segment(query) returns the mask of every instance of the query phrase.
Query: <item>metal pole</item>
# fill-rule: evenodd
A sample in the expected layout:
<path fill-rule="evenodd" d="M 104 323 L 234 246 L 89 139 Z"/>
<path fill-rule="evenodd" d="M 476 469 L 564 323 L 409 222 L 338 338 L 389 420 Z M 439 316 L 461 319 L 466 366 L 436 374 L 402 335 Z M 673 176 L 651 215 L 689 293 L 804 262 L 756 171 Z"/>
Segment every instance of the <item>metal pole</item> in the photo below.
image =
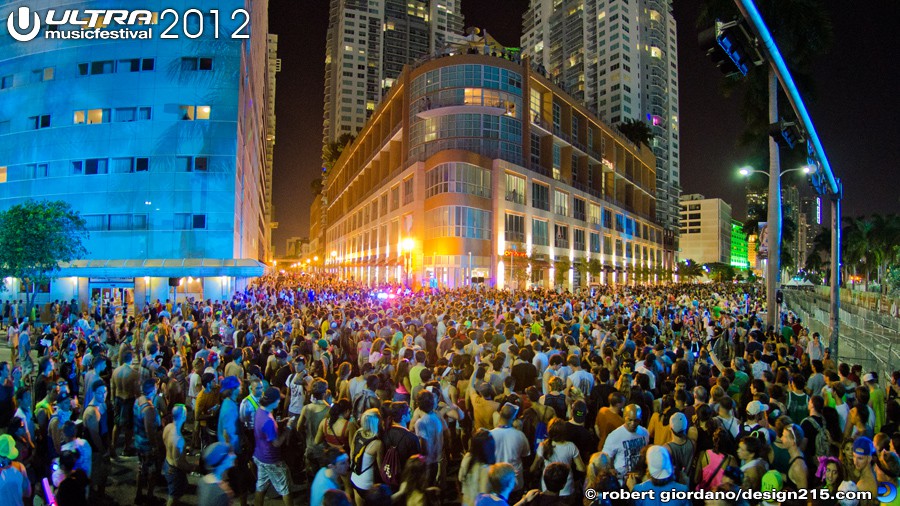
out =
<path fill-rule="evenodd" d="M 831 268 L 830 291 L 830 305 L 831 313 L 830 318 L 831 334 L 830 338 L 831 358 L 837 364 L 838 353 L 840 314 L 840 299 L 841 229 L 841 208 L 842 186 L 841 181 L 837 179 L 838 193 L 831 196 Z"/>
<path fill-rule="evenodd" d="M 778 305 L 776 301 L 776 293 L 779 286 L 780 264 L 781 228 L 781 193 L 779 147 L 775 139 L 770 136 L 769 141 L 769 159 L 770 157 L 768 196 L 768 242 L 767 277 L 766 281 L 767 295 L 767 325 L 776 327 L 776 332 L 780 322 L 780 314 Z M 769 73 L 769 124 L 778 122 L 778 82 L 775 70 L 770 68 Z"/>

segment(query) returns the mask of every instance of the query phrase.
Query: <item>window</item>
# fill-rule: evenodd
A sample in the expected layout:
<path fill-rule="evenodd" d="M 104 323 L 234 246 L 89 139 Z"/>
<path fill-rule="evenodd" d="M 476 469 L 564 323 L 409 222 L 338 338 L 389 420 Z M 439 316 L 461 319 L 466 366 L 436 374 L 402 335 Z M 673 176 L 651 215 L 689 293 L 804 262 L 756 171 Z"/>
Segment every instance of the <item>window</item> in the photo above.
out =
<path fill-rule="evenodd" d="M 625 230 L 625 220 L 623 215 L 621 214 L 616 214 L 615 219 L 615 227 L 616 231 L 620 232 L 624 232 Z"/>
<path fill-rule="evenodd" d="M 206 215 L 202 214 L 176 213 L 174 219 L 174 228 L 177 230 L 204 229 L 206 228 Z"/>
<path fill-rule="evenodd" d="M 106 158 L 90 158 L 84 161 L 84 172 L 86 175 L 103 174 L 107 174 L 109 171 L 107 167 L 107 162 Z"/>
<path fill-rule="evenodd" d="M 568 216 L 568 212 L 569 208 L 568 203 L 568 194 L 555 189 L 554 196 L 554 209 L 555 213 L 564 216 Z"/>
<path fill-rule="evenodd" d="M 138 120 L 150 120 L 151 118 L 151 108 L 149 107 L 139 107 L 138 110 Z"/>
<path fill-rule="evenodd" d="M 46 128 L 50 127 L 50 115 L 41 115 L 39 116 L 33 116 L 28 118 L 28 123 L 29 129 L 33 130 Z"/>
<path fill-rule="evenodd" d="M 85 160 L 84 167 L 84 174 L 87 175 L 108 174 L 108 160 L 104 158 L 102 159 L 89 159 Z"/>
<path fill-rule="evenodd" d="M 607 209 L 603 209 L 602 214 L 602 226 L 607 229 L 612 228 L 612 212 Z"/>
<path fill-rule="evenodd" d="M 585 200 L 576 197 L 574 200 L 574 204 L 573 217 L 578 220 L 582 221 L 586 221 L 586 204 Z"/>
<path fill-rule="evenodd" d="M 182 120 L 210 120 L 210 106 L 201 106 L 183 105 L 179 108 L 182 112 Z"/>
<path fill-rule="evenodd" d="M 54 78 L 54 67 L 48 67 L 46 68 L 33 70 L 31 76 L 31 82 L 37 83 L 40 82 L 49 81 Z"/>
<path fill-rule="evenodd" d="M 525 242 L 525 221 L 524 216 L 507 213 L 505 219 L 505 240 L 512 242 Z"/>
<path fill-rule="evenodd" d="M 583 229 L 574 228 L 573 233 L 573 245 L 575 250 L 580 251 L 585 251 L 585 233 Z"/>
<path fill-rule="evenodd" d="M 590 253 L 600 253 L 601 249 L 600 242 L 600 235 L 596 233 L 590 233 Z"/>
<path fill-rule="evenodd" d="M 550 210 L 549 199 L 549 195 L 550 187 L 536 182 L 532 182 L 532 207 L 546 211 Z"/>
<path fill-rule="evenodd" d="M 134 164 L 134 158 L 112 158 L 112 173 L 128 173 L 133 172 Z"/>
<path fill-rule="evenodd" d="M 525 178 L 508 173 L 506 173 L 506 201 L 512 202 L 518 204 L 524 205 L 525 201 Z"/>
<path fill-rule="evenodd" d="M 484 210 L 467 207 L 455 206 L 441 206 L 426 212 L 426 238 L 447 237 L 459 237 L 486 240 L 491 240 L 491 212 Z"/>
<path fill-rule="evenodd" d="M 410 178 L 403 180 L 403 205 L 407 205 L 412 203 L 413 199 L 414 191 L 414 178 L 410 176 Z"/>
<path fill-rule="evenodd" d="M 400 208 L 400 189 L 399 185 L 398 185 L 391 188 L 390 192 L 391 198 L 391 211 L 394 211 Z"/>
<path fill-rule="evenodd" d="M 117 108 L 115 115 L 115 122 L 130 122 L 135 121 L 136 117 L 136 108 L 131 107 L 129 108 Z"/>
<path fill-rule="evenodd" d="M 135 159 L 135 171 L 138 172 L 149 171 L 149 158 L 145 157 L 140 157 Z"/>
<path fill-rule="evenodd" d="M 212 58 L 194 57 L 183 57 L 181 61 L 181 71 L 194 71 L 198 70 L 203 71 L 207 71 L 212 70 Z"/>
<path fill-rule="evenodd" d="M 80 111 L 75 111 L 74 114 L 73 124 L 84 124 L 86 120 L 86 111 L 82 110 L 78 110 Z"/>
<path fill-rule="evenodd" d="M 209 161 L 208 157 L 195 157 L 193 160 L 193 171 L 204 172 L 208 171 L 208 167 Z"/>
<path fill-rule="evenodd" d="M 491 187 L 490 172 L 476 165 L 463 162 L 452 162 L 438 165 L 426 173 L 426 199 L 441 193 L 464 193 L 487 198 L 491 198 Z"/>
<path fill-rule="evenodd" d="M 72 161 L 71 168 L 72 166 L 72 174 L 75 175 L 83 175 L 84 165 L 83 161 L 78 160 L 76 161 Z"/>
<path fill-rule="evenodd" d="M 90 75 L 105 74 L 114 72 L 115 62 L 111 60 L 106 61 L 99 61 L 91 62 L 90 67 Z"/>
<path fill-rule="evenodd" d="M 0 166 L 0 183 L 4 183 L 7 182 L 8 174 L 8 168 L 5 166 Z"/>
<path fill-rule="evenodd" d="M 12 75 L 8 75 L 1 78 L 0 79 L 0 89 L 7 89 L 12 87 L 14 82 L 14 76 Z"/>
<path fill-rule="evenodd" d="M 554 246 L 560 248 L 569 248 L 569 236 L 568 227 L 556 224 L 554 225 L 555 235 L 555 239 Z"/>
<path fill-rule="evenodd" d="M 111 121 L 110 120 L 110 109 L 93 109 L 87 111 L 87 124 L 97 124 Z"/>
<path fill-rule="evenodd" d="M 543 220 L 533 219 L 532 222 L 532 241 L 534 246 L 549 246 L 548 222 Z"/>
<path fill-rule="evenodd" d="M 144 71 L 150 71 L 154 70 L 155 66 L 155 59 L 153 58 L 145 58 L 141 60 L 141 70 Z"/>
<path fill-rule="evenodd" d="M 601 210 L 600 206 L 592 203 L 589 206 L 589 220 L 591 224 L 597 225 L 601 225 Z"/>
<path fill-rule="evenodd" d="M 603 241 L 603 251 L 604 255 L 612 255 L 613 250 L 612 249 L 612 240 L 610 236 L 604 236 Z"/>

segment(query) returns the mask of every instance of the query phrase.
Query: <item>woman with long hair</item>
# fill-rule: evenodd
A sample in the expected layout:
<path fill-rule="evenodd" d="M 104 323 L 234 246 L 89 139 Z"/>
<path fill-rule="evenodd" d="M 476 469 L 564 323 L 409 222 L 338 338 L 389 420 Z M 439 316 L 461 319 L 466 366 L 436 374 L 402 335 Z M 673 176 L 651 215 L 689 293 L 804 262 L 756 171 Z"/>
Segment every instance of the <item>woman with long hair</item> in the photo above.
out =
<path fill-rule="evenodd" d="M 841 445 L 840 459 L 845 475 L 845 479 L 855 482 L 859 480 L 860 476 L 860 472 L 856 469 L 854 462 L 853 439 L 845 439 Z"/>
<path fill-rule="evenodd" d="M 839 459 L 835 457 L 826 456 L 824 457 L 818 457 L 818 466 L 815 474 L 816 480 L 816 486 L 829 492 L 831 497 L 835 497 L 840 485 L 845 479 L 845 473 L 844 468 Z M 823 500 L 823 504 L 830 506 L 837 504 L 837 499 L 831 500 Z"/>
<path fill-rule="evenodd" d="M 489 467 L 495 463 L 495 443 L 489 431 L 482 429 L 477 431 L 471 440 L 469 450 L 463 458 L 459 469 L 458 480 L 459 494 L 463 506 L 473 506 L 478 495 L 482 493 L 490 493 L 490 487 L 488 479 Z"/>
<path fill-rule="evenodd" d="M 381 467 L 384 450 L 381 440 L 381 418 L 379 409 L 372 408 L 366 411 L 360 416 L 360 428 L 352 438 L 351 447 L 351 468 L 350 483 L 353 490 L 353 495 L 356 506 L 364 506 L 366 493 L 375 487 L 376 473 Z"/>
<path fill-rule="evenodd" d="M 410 364 L 409 360 L 403 359 L 398 362 L 396 371 L 393 376 L 394 384 L 396 385 L 393 396 L 393 401 L 400 402 L 400 401 L 409 403 L 412 389 L 409 378 Z"/>
<path fill-rule="evenodd" d="M 328 417 L 321 421 L 317 430 L 315 441 L 316 444 L 320 444 L 325 443 L 332 447 L 340 449 L 349 454 L 350 450 L 350 440 L 357 429 L 356 424 L 349 419 L 352 414 L 352 407 L 350 401 L 346 398 L 341 398 L 332 404 L 329 409 Z"/>
<path fill-rule="evenodd" d="M 746 490 L 760 490 L 762 477 L 768 470 L 768 463 L 765 459 L 768 453 L 768 446 L 763 438 L 759 437 L 755 434 L 750 434 L 743 437 L 738 444 L 737 451 L 737 456 L 741 462 L 741 470 L 743 475 L 742 488 Z"/>
<path fill-rule="evenodd" d="M 428 489 L 427 472 L 427 466 L 424 456 L 420 455 L 412 455 L 406 462 L 403 468 L 400 486 L 398 492 L 392 495 L 392 504 L 404 504 L 407 506 L 430 506 L 438 502 L 434 496 L 433 491 Z"/>
<path fill-rule="evenodd" d="M 567 439 L 566 420 L 556 417 L 550 424 L 548 431 L 548 438 L 540 444 L 536 457 L 530 469 L 532 473 L 540 472 L 542 476 L 545 465 L 554 462 L 560 462 L 570 467 L 570 471 L 565 486 L 560 492 L 560 496 L 571 496 L 574 492 L 574 481 L 571 469 L 572 467 L 579 472 L 584 472 L 585 467 L 576 445 Z M 541 490 L 546 492 L 546 484 L 541 478 Z"/>
<path fill-rule="evenodd" d="M 350 362 L 342 362 L 337 369 L 337 379 L 336 390 L 338 393 L 338 398 L 350 398 L 349 382 L 349 378 L 352 372 L 352 366 Z"/>
<path fill-rule="evenodd" d="M 707 404 L 701 404 L 697 408 L 688 430 L 688 438 L 695 444 L 695 455 L 701 455 L 713 447 L 712 440 L 712 436 L 718 426 L 718 420 L 714 418 L 714 413 L 711 407 Z"/>
<path fill-rule="evenodd" d="M 699 455 L 699 459 L 697 463 L 695 481 L 697 485 L 696 490 L 706 490 L 713 489 L 721 483 L 725 467 L 729 465 L 738 466 L 737 459 L 733 456 L 735 452 L 733 440 L 727 430 L 718 425 L 712 436 L 712 447 Z"/>

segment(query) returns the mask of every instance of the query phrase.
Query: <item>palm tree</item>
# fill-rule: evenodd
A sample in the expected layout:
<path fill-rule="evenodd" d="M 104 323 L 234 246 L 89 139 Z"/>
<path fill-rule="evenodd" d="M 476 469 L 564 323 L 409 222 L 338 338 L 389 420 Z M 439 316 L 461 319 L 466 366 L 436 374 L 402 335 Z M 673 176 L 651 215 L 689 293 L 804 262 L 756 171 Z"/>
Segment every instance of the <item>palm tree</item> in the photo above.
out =
<path fill-rule="evenodd" d="M 873 247 L 870 252 L 873 258 L 873 265 L 877 270 L 877 277 L 882 294 L 886 294 L 888 287 L 886 281 L 887 273 L 891 265 L 896 262 L 900 248 L 900 220 L 897 215 L 884 215 L 874 214 L 871 218 L 871 242 Z"/>
<path fill-rule="evenodd" d="M 675 272 L 679 277 L 679 281 L 691 281 L 695 278 L 702 276 L 703 274 L 702 266 L 696 262 L 690 259 L 679 261 Z"/>
<path fill-rule="evenodd" d="M 649 147 L 653 138 L 653 134 L 649 125 L 642 121 L 637 119 L 628 119 L 621 123 L 617 126 L 618 130 L 628 139 L 638 146 L 644 144 Z"/>
<path fill-rule="evenodd" d="M 871 267 L 872 257 L 871 250 L 873 245 L 872 228 L 871 223 L 860 217 L 859 218 L 847 217 L 845 220 L 845 225 L 842 232 L 844 245 L 843 255 L 845 264 L 854 266 L 854 273 L 859 275 L 861 271 L 865 278 L 864 290 L 868 292 L 869 274 Z"/>
<path fill-rule="evenodd" d="M 344 133 L 335 141 L 327 143 L 323 148 L 323 162 L 326 170 L 330 170 L 339 158 L 344 149 L 351 144 L 355 140 L 355 136 L 349 133 Z"/>
<path fill-rule="evenodd" d="M 588 263 L 588 271 L 590 274 L 592 283 L 599 283 L 599 278 L 603 268 L 602 264 L 596 257 L 591 259 Z"/>

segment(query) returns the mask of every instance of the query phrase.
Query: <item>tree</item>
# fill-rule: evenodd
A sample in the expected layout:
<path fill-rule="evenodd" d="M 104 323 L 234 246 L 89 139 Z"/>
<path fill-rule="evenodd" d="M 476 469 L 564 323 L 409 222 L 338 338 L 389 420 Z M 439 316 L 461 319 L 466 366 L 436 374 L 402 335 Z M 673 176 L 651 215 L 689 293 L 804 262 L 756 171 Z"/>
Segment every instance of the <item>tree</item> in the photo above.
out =
<path fill-rule="evenodd" d="M 351 144 L 355 140 L 355 136 L 349 133 L 344 133 L 335 140 L 326 144 L 323 148 L 323 153 L 322 158 L 327 172 L 328 170 L 329 172 L 339 158 L 344 149 Z"/>
<path fill-rule="evenodd" d="M 731 282 L 735 277 L 735 269 L 730 265 L 722 263 L 711 263 L 707 265 L 710 280 L 717 282 Z"/>
<path fill-rule="evenodd" d="M 310 189 L 313 195 L 316 196 L 320 195 L 323 189 L 323 180 L 321 177 L 313 179 L 310 183 Z"/>
<path fill-rule="evenodd" d="M 558 288 L 567 282 L 571 263 L 569 259 L 564 257 L 561 257 L 554 262 L 554 281 L 556 288 Z"/>
<path fill-rule="evenodd" d="M 574 263 L 574 269 L 578 272 L 579 276 L 579 283 L 581 287 L 587 285 L 587 275 L 589 268 L 588 261 L 583 257 L 579 257 Z"/>
<path fill-rule="evenodd" d="M 653 134 L 649 125 L 642 121 L 637 119 L 629 119 L 619 124 L 617 128 L 628 140 L 639 146 L 643 144 L 650 146 L 653 138 Z"/>
<path fill-rule="evenodd" d="M 30 294 L 26 295 L 26 314 L 30 313 L 34 304 L 38 285 L 49 282 L 58 271 L 60 262 L 66 262 L 85 257 L 88 252 L 82 243 L 88 236 L 85 220 L 64 201 L 29 201 L 0 212 L 0 285 L 0 289 L 7 289 L 3 281 L 8 277 L 21 279 L 27 293 L 30 286 Z"/>
<path fill-rule="evenodd" d="M 591 277 L 591 283 L 599 283 L 600 274 L 601 274 L 603 267 L 602 263 L 596 258 L 592 258 L 588 263 L 588 271 Z"/>
<path fill-rule="evenodd" d="M 870 252 L 873 248 L 872 224 L 861 217 L 847 217 L 845 221 L 845 225 L 842 232 L 843 249 L 842 253 L 844 257 L 842 263 L 853 266 L 855 275 L 865 275 L 864 290 L 868 292 L 869 276 L 873 259 Z"/>
<path fill-rule="evenodd" d="M 702 276 L 703 272 L 701 265 L 690 259 L 679 261 L 677 266 L 676 273 L 679 277 L 679 281 L 691 281 L 695 278 Z"/>

